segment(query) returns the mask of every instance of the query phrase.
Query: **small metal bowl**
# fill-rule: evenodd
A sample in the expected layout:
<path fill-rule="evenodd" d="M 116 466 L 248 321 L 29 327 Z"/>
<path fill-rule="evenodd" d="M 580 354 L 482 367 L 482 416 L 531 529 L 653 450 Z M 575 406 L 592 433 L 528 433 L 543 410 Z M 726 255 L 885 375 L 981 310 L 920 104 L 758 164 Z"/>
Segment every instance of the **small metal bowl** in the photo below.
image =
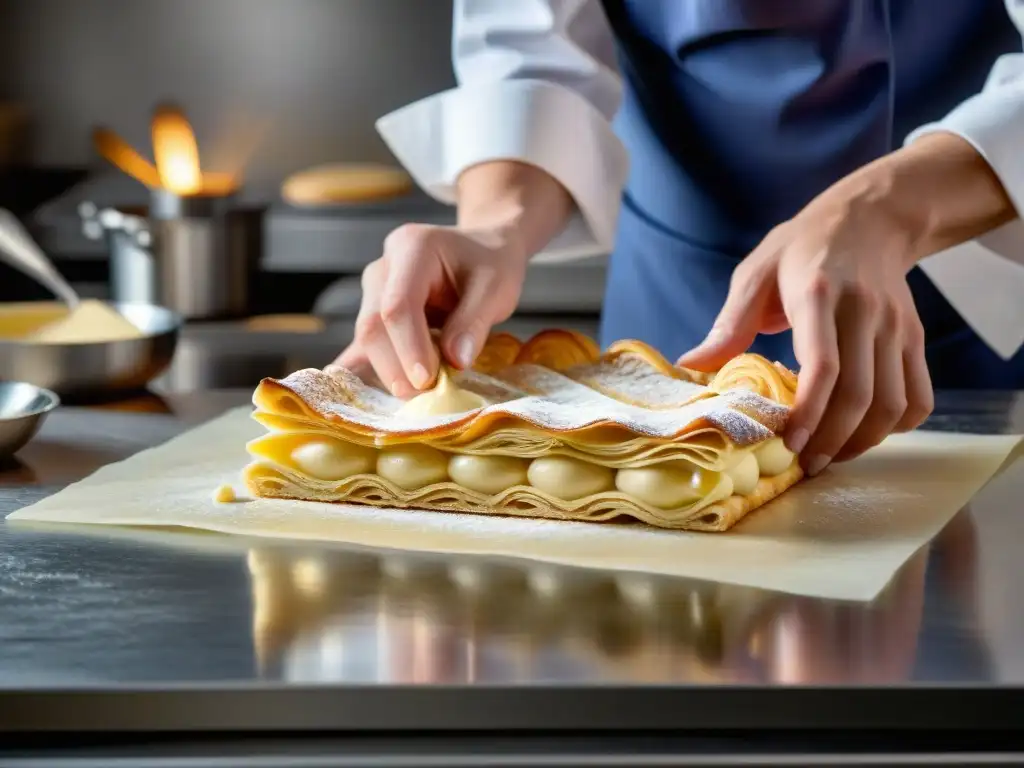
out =
<path fill-rule="evenodd" d="M 137 339 L 75 344 L 38 344 L 13 340 L 0 340 L 0 378 L 9 381 L 24 381 L 52 391 L 63 399 L 91 399 L 140 390 L 165 371 L 172 362 L 183 320 L 180 315 L 164 307 L 145 304 L 110 303 L 108 304 L 142 331 L 144 335 Z"/>
<path fill-rule="evenodd" d="M 47 414 L 60 404 L 60 398 L 53 392 L 26 382 L 6 381 L 0 383 L 0 461 L 6 461 L 29 442 L 41 426 Z"/>

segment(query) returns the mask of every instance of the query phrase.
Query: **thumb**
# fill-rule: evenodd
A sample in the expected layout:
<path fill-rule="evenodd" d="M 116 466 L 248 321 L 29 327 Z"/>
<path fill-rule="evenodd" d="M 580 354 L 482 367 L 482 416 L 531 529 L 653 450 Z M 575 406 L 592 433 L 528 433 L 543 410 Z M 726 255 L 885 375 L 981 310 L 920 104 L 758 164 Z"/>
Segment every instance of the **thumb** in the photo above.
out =
<path fill-rule="evenodd" d="M 506 319 L 513 311 L 518 300 L 517 285 L 505 278 L 501 270 L 477 268 L 470 273 L 463 288 L 459 302 L 449 316 L 442 332 L 441 345 L 445 357 L 462 369 L 470 368 L 482 348 L 493 325 Z"/>
<path fill-rule="evenodd" d="M 765 282 L 755 279 L 732 284 L 724 305 L 707 336 L 699 345 L 681 356 L 677 362 L 679 366 L 707 372 L 717 371 L 733 358 L 747 351 L 760 331 L 768 294 Z"/>

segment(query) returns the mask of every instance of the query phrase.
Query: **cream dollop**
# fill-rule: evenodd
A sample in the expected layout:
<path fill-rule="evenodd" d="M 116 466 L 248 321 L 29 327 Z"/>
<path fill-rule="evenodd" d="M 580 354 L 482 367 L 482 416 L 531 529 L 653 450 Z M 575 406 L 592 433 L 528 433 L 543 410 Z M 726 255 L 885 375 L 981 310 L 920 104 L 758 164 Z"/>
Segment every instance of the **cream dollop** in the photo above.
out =
<path fill-rule="evenodd" d="M 744 496 L 753 493 L 757 486 L 760 476 L 759 464 L 753 453 L 746 452 L 733 464 L 725 471 L 733 483 L 733 492 Z"/>
<path fill-rule="evenodd" d="M 795 454 L 787 449 L 782 439 L 777 437 L 767 441 L 756 449 L 754 454 L 758 463 L 761 476 L 773 477 L 783 473 L 791 467 L 796 458 Z"/>
<path fill-rule="evenodd" d="M 316 479 L 324 481 L 339 481 L 355 475 L 372 472 L 376 461 L 376 450 L 352 443 L 345 443 L 326 437 L 316 437 L 296 446 L 291 455 L 291 460 L 300 471 Z"/>
<path fill-rule="evenodd" d="M 425 446 L 412 444 L 384 450 L 377 459 L 377 472 L 380 476 L 407 491 L 411 491 L 445 481 L 448 476 L 448 459 L 446 455 L 435 449 Z"/>
<path fill-rule="evenodd" d="M 720 482 L 720 473 L 703 469 L 683 460 L 678 460 L 659 465 L 637 468 L 619 470 L 616 476 L 616 486 L 619 490 L 652 506 L 664 509 L 673 509 L 697 502 L 707 496 Z"/>
<path fill-rule="evenodd" d="M 480 395 L 462 388 L 453 382 L 452 377 L 446 366 L 442 365 L 439 372 L 437 381 L 432 389 L 421 393 L 408 401 L 396 412 L 397 416 L 405 417 L 412 416 L 416 417 L 444 415 L 468 412 L 487 406 L 487 401 Z"/>
<path fill-rule="evenodd" d="M 531 485 L 542 492 L 563 500 L 570 501 L 611 490 L 614 486 L 614 471 L 606 467 L 564 456 L 549 456 L 535 459 L 530 465 L 528 471 L 528 479 Z"/>
<path fill-rule="evenodd" d="M 525 485 L 528 481 L 528 461 L 519 458 L 506 456 L 489 456 L 455 455 L 449 460 L 448 472 L 452 480 L 465 488 L 482 493 L 493 495 L 517 485 Z"/>

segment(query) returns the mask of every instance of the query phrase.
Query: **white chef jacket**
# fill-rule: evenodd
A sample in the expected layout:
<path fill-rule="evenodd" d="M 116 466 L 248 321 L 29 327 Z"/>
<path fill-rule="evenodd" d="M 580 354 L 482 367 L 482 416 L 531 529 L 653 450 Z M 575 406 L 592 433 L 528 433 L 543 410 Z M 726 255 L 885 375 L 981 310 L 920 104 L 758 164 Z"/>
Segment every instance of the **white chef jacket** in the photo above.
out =
<path fill-rule="evenodd" d="M 622 84 L 616 65 L 614 36 L 599 0 L 455 0 L 452 53 L 458 87 L 405 106 L 379 119 L 376 126 L 385 142 L 422 188 L 439 201 L 454 204 L 457 178 L 476 163 L 513 159 L 539 167 L 559 181 L 574 199 L 575 210 L 567 226 L 534 261 L 567 260 L 611 251 L 620 203 L 628 172 L 628 153 L 611 126 L 621 99 Z M 1024 345 L 1024 220 L 1018 219 L 975 240 L 928 257 L 919 264 L 964 319 L 993 350 L 1008 360 Z M 1024 51 L 998 57 L 981 92 L 967 99 L 937 123 L 925 125 L 910 134 L 907 143 L 939 130 L 955 133 L 971 143 L 990 164 L 1020 215 L 1024 207 Z M 1017 29 L 1024 33 L 1024 0 L 1005 0 L 1006 9 Z"/>

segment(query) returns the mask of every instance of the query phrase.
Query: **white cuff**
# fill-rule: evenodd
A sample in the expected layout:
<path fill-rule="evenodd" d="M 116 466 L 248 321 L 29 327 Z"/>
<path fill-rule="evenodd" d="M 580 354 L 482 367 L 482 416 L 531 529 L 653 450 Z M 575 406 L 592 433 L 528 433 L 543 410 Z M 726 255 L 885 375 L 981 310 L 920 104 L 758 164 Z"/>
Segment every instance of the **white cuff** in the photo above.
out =
<path fill-rule="evenodd" d="M 910 134 L 906 141 L 907 145 L 923 136 L 939 132 L 955 133 L 969 143 L 987 161 L 1005 189 L 1019 215 L 1024 209 L 1024 137 L 1024 89 L 1017 87 L 1004 87 L 997 90 L 982 93 L 962 103 L 941 121 L 923 126 Z"/>
<path fill-rule="evenodd" d="M 454 205 L 457 179 L 463 171 L 479 163 L 498 160 L 515 160 L 539 167 L 561 183 L 573 198 L 578 209 L 568 224 L 536 260 L 556 261 L 609 252 L 613 245 L 622 191 L 628 174 L 628 154 L 606 118 L 587 101 L 569 89 L 543 81 L 513 80 L 462 86 L 403 107 L 377 120 L 380 136 L 422 189 L 439 201 Z"/>
<path fill-rule="evenodd" d="M 924 259 L 919 265 L 964 319 L 989 346 L 1004 359 L 1012 358 L 1024 344 L 1024 222 L 1018 219 L 977 239 Z M 1018 57 L 1005 57 L 990 75 L 986 90 L 961 104 L 942 120 L 919 128 L 907 137 L 908 144 L 923 136 L 938 132 L 952 132 L 969 142 L 988 163 L 1002 184 L 1019 215 L 1024 211 L 1024 91 L 1009 65 L 1018 63 Z"/>

